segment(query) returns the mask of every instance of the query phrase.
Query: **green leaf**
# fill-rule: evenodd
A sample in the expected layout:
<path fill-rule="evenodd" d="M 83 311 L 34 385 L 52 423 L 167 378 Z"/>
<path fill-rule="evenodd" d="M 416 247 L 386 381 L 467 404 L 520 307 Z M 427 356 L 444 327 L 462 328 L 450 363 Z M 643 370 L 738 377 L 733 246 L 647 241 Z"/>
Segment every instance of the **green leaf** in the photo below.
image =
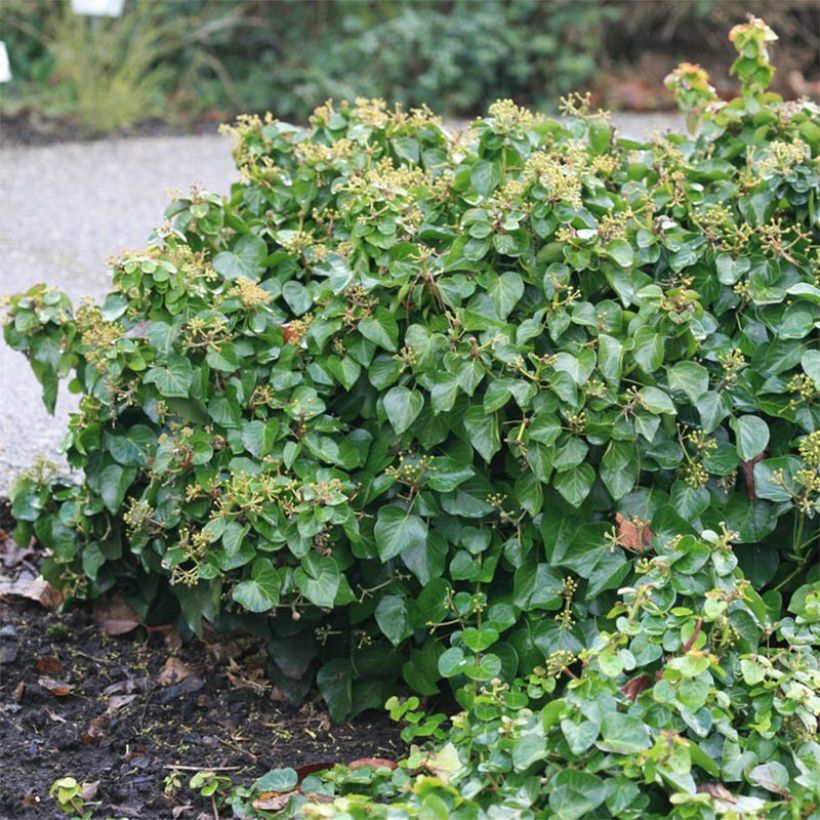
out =
<path fill-rule="evenodd" d="M 335 721 L 343 721 L 349 717 L 353 709 L 353 675 L 349 660 L 345 658 L 335 658 L 324 664 L 317 673 L 317 684 L 321 694 L 327 705 L 331 718 Z"/>
<path fill-rule="evenodd" d="M 292 790 L 298 783 L 298 774 L 293 768 L 278 768 L 271 771 L 254 781 L 253 788 L 254 792 L 272 792 L 285 793 Z"/>
<path fill-rule="evenodd" d="M 294 315 L 298 316 L 302 315 L 311 309 L 313 303 L 313 299 L 309 290 L 300 282 L 296 280 L 292 280 L 285 283 L 282 288 L 282 296 Z"/>
<path fill-rule="evenodd" d="M 375 344 L 393 353 L 398 351 L 398 326 L 394 317 L 389 311 L 382 307 L 377 307 L 373 317 L 368 317 L 361 320 L 358 326 L 359 333 L 365 338 Z"/>
<path fill-rule="evenodd" d="M 264 240 L 257 236 L 248 234 L 238 240 L 232 251 L 222 251 L 213 258 L 213 267 L 215 271 L 226 279 L 231 280 L 242 277 L 252 280 L 259 279 L 264 270 L 264 261 L 267 255 L 267 246 Z"/>
<path fill-rule="evenodd" d="M 151 383 L 155 384 L 160 394 L 165 397 L 188 397 L 193 377 L 193 371 L 190 360 L 181 356 L 171 356 L 168 361 L 167 365 L 154 367 L 147 372 L 144 378 L 145 383 Z"/>
<path fill-rule="evenodd" d="M 806 374 L 812 379 L 817 390 L 820 390 L 820 351 L 816 350 L 809 350 L 802 355 L 801 362 L 801 366 Z"/>
<path fill-rule="evenodd" d="M 489 288 L 488 292 L 500 318 L 506 319 L 524 294 L 524 282 L 520 275 L 512 272 L 507 272 L 498 277 Z"/>
<path fill-rule="evenodd" d="M 499 163 L 486 160 L 480 160 L 474 164 L 471 170 L 470 178 L 472 185 L 478 193 L 484 196 L 489 196 L 492 192 L 499 184 L 501 180 L 501 169 Z"/>
<path fill-rule="evenodd" d="M 395 505 L 390 505 L 379 508 L 374 531 L 376 546 L 380 558 L 384 563 L 397 556 L 405 550 L 424 547 L 428 536 L 427 526 L 421 518 Z"/>
<path fill-rule="evenodd" d="M 475 475 L 475 471 L 472 466 L 464 463 L 448 456 L 444 456 L 433 459 L 425 484 L 431 489 L 439 492 L 448 493 L 452 491 Z"/>
<path fill-rule="evenodd" d="M 600 334 L 598 338 L 598 367 L 607 382 L 615 384 L 619 382 L 621 376 L 623 359 L 623 346 L 621 342 L 613 337 L 606 334 Z"/>
<path fill-rule="evenodd" d="M 513 747 L 512 752 L 512 758 L 513 768 L 520 773 L 526 770 L 535 763 L 544 759 L 547 755 L 547 748 L 546 739 L 542 731 L 533 731 L 523 735 Z"/>
<path fill-rule="evenodd" d="M 300 591 L 307 600 L 319 607 L 332 608 L 341 584 L 341 574 L 336 560 L 331 556 L 311 552 L 301 558 L 301 566 L 296 568 L 293 573 L 294 579 Z"/>
<path fill-rule="evenodd" d="M 763 419 L 757 416 L 747 415 L 731 419 L 730 424 L 735 434 L 737 451 L 742 461 L 750 461 L 761 455 L 768 445 L 770 436 L 768 425 Z"/>
<path fill-rule="evenodd" d="M 411 426 L 421 411 L 424 403 L 423 396 L 418 392 L 402 386 L 397 386 L 388 391 L 384 398 L 384 406 L 389 420 L 396 434 L 401 435 Z"/>
<path fill-rule="evenodd" d="M 268 454 L 272 449 L 278 425 L 276 421 L 264 422 L 260 420 L 256 420 L 243 423 L 242 432 L 242 441 L 246 449 L 253 455 L 258 458 Z"/>
<path fill-rule="evenodd" d="M 501 446 L 499 434 L 498 418 L 495 414 L 487 415 L 482 406 L 472 405 L 463 416 L 463 424 L 468 434 L 470 443 L 486 462 L 489 462 Z"/>
<path fill-rule="evenodd" d="M 666 413 L 672 415 L 677 414 L 674 404 L 669 396 L 658 388 L 649 386 L 641 388 L 639 392 L 645 407 L 650 413 L 657 414 L 661 414 Z"/>
<path fill-rule="evenodd" d="M 239 583 L 232 589 L 232 599 L 251 612 L 258 613 L 269 611 L 278 604 L 280 595 L 280 579 L 270 560 L 266 558 L 257 558 L 252 565 L 251 579 Z"/>
<path fill-rule="evenodd" d="M 623 268 L 628 268 L 632 267 L 634 259 L 634 254 L 631 245 L 624 239 L 616 239 L 609 242 L 605 247 L 605 251 L 608 256 L 613 259 Z"/>
<path fill-rule="evenodd" d="M 499 639 L 499 634 L 497 630 L 491 627 L 485 626 L 480 629 L 469 627 L 463 630 L 461 636 L 463 642 L 470 650 L 476 653 L 482 653 Z"/>
<path fill-rule="evenodd" d="M 124 468 L 118 465 L 109 465 L 102 472 L 100 479 L 100 496 L 106 508 L 113 514 L 117 513 L 121 506 L 128 489 L 136 478 L 137 470 L 133 468 Z"/>
<path fill-rule="evenodd" d="M 579 507 L 589 494 L 595 479 L 595 472 L 591 465 L 585 463 L 561 473 L 555 476 L 554 485 L 563 498 L 574 507 Z"/>
<path fill-rule="evenodd" d="M 662 364 L 664 356 L 663 338 L 651 328 L 643 326 L 638 329 L 634 337 L 633 357 L 643 371 L 650 374 L 657 370 Z"/>
<path fill-rule="evenodd" d="M 652 742 L 647 727 L 641 719 L 627 715 L 614 712 L 608 712 L 603 717 L 601 725 L 601 739 L 595 744 L 600 750 L 622 754 L 630 754 L 639 752 L 652 747 Z"/>
<path fill-rule="evenodd" d="M 614 499 L 619 500 L 632 491 L 636 483 L 638 474 L 637 449 L 633 443 L 611 441 L 601 461 L 600 476 L 602 481 Z"/>
<path fill-rule="evenodd" d="M 564 769 L 555 776 L 550 783 L 549 806 L 560 820 L 575 820 L 591 815 L 594 810 L 603 803 L 607 795 L 607 791 L 604 781 L 592 774 L 571 769 Z"/>
<path fill-rule="evenodd" d="M 385 595 L 379 602 L 374 613 L 376 621 L 382 632 L 394 646 L 397 646 L 412 634 L 406 602 L 402 596 L 396 595 Z"/>
<path fill-rule="evenodd" d="M 709 390 L 709 374 L 706 368 L 695 362 L 679 362 L 667 369 L 669 385 L 672 389 L 682 391 L 688 398 L 694 406 L 700 397 Z"/>

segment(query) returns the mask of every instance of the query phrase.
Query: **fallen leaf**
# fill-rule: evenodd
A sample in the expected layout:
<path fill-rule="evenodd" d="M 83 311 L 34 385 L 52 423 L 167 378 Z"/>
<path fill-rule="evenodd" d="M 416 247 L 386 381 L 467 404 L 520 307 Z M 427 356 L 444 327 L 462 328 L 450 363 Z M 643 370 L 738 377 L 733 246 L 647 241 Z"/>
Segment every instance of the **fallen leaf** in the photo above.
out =
<path fill-rule="evenodd" d="M 89 801 L 95 798 L 99 790 L 100 780 L 90 782 L 85 782 L 81 784 L 81 796 L 84 801 Z"/>
<path fill-rule="evenodd" d="M 168 686 L 182 681 L 189 677 L 193 674 L 193 670 L 186 665 L 183 661 L 173 656 L 169 656 L 157 678 L 157 682 L 162 686 Z"/>
<path fill-rule="evenodd" d="M 94 606 L 93 617 L 99 629 L 106 634 L 115 636 L 129 633 L 141 625 L 140 618 L 120 599 L 113 598 L 106 601 L 100 601 Z"/>
<path fill-rule="evenodd" d="M 73 690 L 73 686 L 63 681 L 47 676 L 42 676 L 38 678 L 38 685 L 56 697 L 64 697 L 69 695 Z"/>
<path fill-rule="evenodd" d="M 135 678 L 128 678 L 109 685 L 103 689 L 103 694 L 110 695 L 123 693 L 128 694 L 139 691 L 148 691 L 151 685 L 151 681 L 147 676 Z"/>
<path fill-rule="evenodd" d="M 105 730 L 109 722 L 109 714 L 101 714 L 91 720 L 88 728 L 80 737 L 81 742 L 86 745 L 92 745 L 100 742 L 105 736 Z"/>
<path fill-rule="evenodd" d="M 284 339 L 286 343 L 298 342 L 300 338 L 300 331 L 289 323 L 283 323 L 281 327 Z"/>
<path fill-rule="evenodd" d="M 653 534 L 649 527 L 648 523 L 635 516 L 631 519 L 627 518 L 618 511 L 615 515 L 618 541 L 624 548 L 637 553 L 642 553 L 651 543 Z"/>
<path fill-rule="evenodd" d="M 49 609 L 53 609 L 59 606 L 63 599 L 62 594 L 41 577 L 33 578 L 22 576 L 14 580 L 0 576 L 0 597 L 8 596 L 21 597 L 34 601 Z"/>
<path fill-rule="evenodd" d="M 65 724 L 68 721 L 62 716 L 57 714 L 53 711 L 47 707 L 45 707 L 45 711 L 48 717 L 52 722 Z"/>
<path fill-rule="evenodd" d="M 258 798 L 254 800 L 252 804 L 255 809 L 262 811 L 281 811 L 286 807 L 291 797 L 300 793 L 298 789 L 283 793 L 264 793 Z"/>
<path fill-rule="evenodd" d="M 226 676 L 234 689 L 247 689 L 259 695 L 264 695 L 271 686 L 270 682 L 266 678 L 264 670 L 260 667 L 244 668 L 238 664 L 233 658 L 229 658 L 228 664 L 226 668 Z"/>
<path fill-rule="evenodd" d="M 30 546 L 25 548 L 19 545 L 4 531 L 0 531 L 0 556 L 5 567 L 10 568 L 17 566 L 29 557 L 35 555 L 35 550 Z"/>
<path fill-rule="evenodd" d="M 172 810 L 172 817 L 175 820 L 182 816 L 193 808 L 192 804 L 187 804 L 175 806 Z"/>
<path fill-rule="evenodd" d="M 306 764 L 295 769 L 299 782 L 300 782 L 308 775 L 319 771 L 323 771 L 331 768 L 336 764 L 329 762 L 322 762 L 310 764 Z"/>
<path fill-rule="evenodd" d="M 167 648 L 173 650 L 179 650 L 182 646 L 182 638 L 177 631 L 170 631 L 164 636 L 164 641 Z"/>
<path fill-rule="evenodd" d="M 60 675 L 63 671 L 63 665 L 59 659 L 53 656 L 43 656 L 36 662 L 36 671 L 43 675 Z"/>
<path fill-rule="evenodd" d="M 710 782 L 708 783 L 702 783 L 697 786 L 697 792 L 709 794 L 711 797 L 731 803 L 737 803 L 735 796 L 721 783 L 717 782 Z"/>
<path fill-rule="evenodd" d="M 352 761 L 348 765 L 348 769 L 355 769 L 364 767 L 383 768 L 388 768 L 394 771 L 397 767 L 397 764 L 393 761 L 388 759 L 372 757 L 374 758 L 363 758 Z"/>
<path fill-rule="evenodd" d="M 163 690 L 160 695 L 160 702 L 166 703 L 175 698 L 187 694 L 193 694 L 204 688 L 204 682 L 198 677 L 192 675 L 179 683 L 169 686 Z"/>
<path fill-rule="evenodd" d="M 127 694 L 125 695 L 114 695 L 109 700 L 107 708 L 107 713 L 112 715 L 121 708 L 131 703 L 139 697 L 135 694 Z"/>
<path fill-rule="evenodd" d="M 625 696 L 634 703 L 641 693 L 652 686 L 652 678 L 646 674 L 642 674 L 628 680 L 621 690 Z"/>
<path fill-rule="evenodd" d="M 23 699 L 27 688 L 25 682 L 20 682 L 15 688 L 12 694 L 12 698 L 16 703 L 20 703 Z"/>

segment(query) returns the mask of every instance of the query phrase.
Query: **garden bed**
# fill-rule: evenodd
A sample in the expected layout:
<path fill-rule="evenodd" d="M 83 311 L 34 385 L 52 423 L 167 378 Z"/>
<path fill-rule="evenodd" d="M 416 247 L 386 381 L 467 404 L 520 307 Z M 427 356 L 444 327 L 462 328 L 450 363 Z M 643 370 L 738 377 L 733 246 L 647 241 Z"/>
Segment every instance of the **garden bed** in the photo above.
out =
<path fill-rule="evenodd" d="M 261 648 L 254 641 L 207 638 L 183 645 L 174 632 L 139 628 L 122 637 L 105 634 L 90 607 L 73 606 L 61 615 L 25 598 L 9 596 L 0 601 L 0 705 L 2 716 L 0 817 L 54 818 L 59 811 L 47 792 L 54 780 L 70 774 L 80 783 L 100 782 L 95 795 L 101 815 L 122 818 L 168 818 L 175 808 L 193 802 L 189 810 L 173 816 L 194 817 L 211 806 L 184 788 L 175 796 L 164 796 L 164 782 L 177 765 L 183 788 L 197 769 L 224 768 L 235 784 L 248 783 L 276 766 L 305 767 L 375 756 L 396 759 L 403 747 L 386 714 L 370 713 L 344 724 L 332 725 L 322 704 L 309 700 L 299 708 L 280 701 L 262 672 Z M 0 536 L 0 545 L 5 544 L 0 567 L 3 580 L 26 578 L 31 560 L 11 555 L 12 542 Z"/>

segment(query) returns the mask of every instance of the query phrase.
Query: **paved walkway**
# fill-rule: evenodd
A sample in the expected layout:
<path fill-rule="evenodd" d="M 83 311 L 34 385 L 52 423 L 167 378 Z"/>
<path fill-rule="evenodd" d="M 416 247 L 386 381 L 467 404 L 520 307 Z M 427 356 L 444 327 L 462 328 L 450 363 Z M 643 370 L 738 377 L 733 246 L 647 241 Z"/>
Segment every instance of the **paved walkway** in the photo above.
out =
<path fill-rule="evenodd" d="M 171 190 L 187 191 L 193 183 L 212 191 L 227 192 L 235 176 L 228 139 L 217 136 L 144 138 L 36 147 L 0 148 L 0 294 L 19 292 L 42 280 L 67 292 L 76 303 L 86 294 L 99 298 L 106 292 L 108 282 L 105 260 L 127 248 L 141 248 L 151 230 L 159 224 Z M 30 464 L 38 452 L 57 459 L 56 450 L 76 401 L 62 385 L 55 416 L 48 416 L 40 399 L 40 389 L 24 358 L 0 342 L 0 496 L 7 493 L 12 477 Z M 675 115 L 622 115 L 618 118 L 624 135 L 636 136 L 679 125 Z"/>

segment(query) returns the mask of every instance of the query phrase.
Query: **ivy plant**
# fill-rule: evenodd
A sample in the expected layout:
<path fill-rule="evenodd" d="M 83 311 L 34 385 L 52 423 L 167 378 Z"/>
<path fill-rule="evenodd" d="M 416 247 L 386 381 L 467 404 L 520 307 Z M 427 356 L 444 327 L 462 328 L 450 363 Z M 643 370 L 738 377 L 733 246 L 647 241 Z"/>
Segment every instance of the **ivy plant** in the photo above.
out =
<path fill-rule="evenodd" d="M 119 590 L 147 623 L 176 620 L 182 630 L 249 629 L 268 641 L 271 676 L 282 691 L 298 698 L 316 681 L 335 719 L 384 704 L 400 680 L 419 696 L 432 696 L 451 684 L 469 709 L 476 686 L 493 690 L 564 659 L 566 668 L 592 657 L 599 676 L 559 698 L 554 726 L 532 719 L 538 742 L 560 730 L 565 752 L 591 768 L 577 783 L 549 769 L 552 793 L 618 798 L 589 781 L 638 744 L 641 761 L 624 772 L 691 792 L 686 766 L 669 763 L 664 754 L 692 755 L 690 744 L 666 748 L 683 726 L 703 740 L 728 708 L 705 675 L 723 679 L 710 656 L 678 651 L 695 612 L 726 619 L 725 640 L 735 640 L 765 690 L 769 666 L 752 667 L 765 633 L 816 579 L 820 485 L 820 305 L 818 227 L 820 113 L 811 102 L 784 103 L 765 89 L 773 73 L 765 47 L 774 34 L 754 19 L 732 31 L 742 96 L 722 103 L 699 68 L 685 64 L 667 79 L 698 130 L 630 141 L 580 96 L 563 100 L 564 118 L 548 119 L 501 100 L 464 132 L 452 133 L 427 110 L 390 109 L 378 99 L 318 108 L 308 128 L 247 116 L 233 128 L 240 179 L 226 198 L 199 191 L 174 201 L 148 249 L 112 261 L 112 291 L 102 304 L 73 307 L 65 296 L 42 285 L 11 298 L 4 339 L 28 357 L 52 408 L 61 377 L 82 397 L 63 442 L 74 476 L 56 476 L 41 464 L 15 482 L 12 505 L 20 544 L 34 537 L 49 550 L 43 574 L 75 600 Z M 625 723 L 603 723 L 618 701 L 618 675 L 661 662 L 649 641 L 636 656 L 617 590 L 636 589 L 653 561 L 668 556 L 642 632 L 667 635 L 660 701 L 637 698 Z M 749 582 L 731 601 L 706 596 L 717 583 L 698 574 L 715 554 L 721 579 L 741 570 Z M 532 761 L 508 764 L 521 774 L 550 754 L 528 739 Z M 724 527 L 733 534 L 731 548 L 697 540 Z M 666 604 L 677 593 L 693 598 L 685 613 Z M 584 716 L 575 701 L 588 695 L 595 707 Z M 796 618 L 792 638 L 811 642 Z"/>

